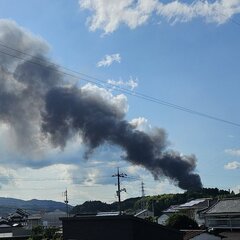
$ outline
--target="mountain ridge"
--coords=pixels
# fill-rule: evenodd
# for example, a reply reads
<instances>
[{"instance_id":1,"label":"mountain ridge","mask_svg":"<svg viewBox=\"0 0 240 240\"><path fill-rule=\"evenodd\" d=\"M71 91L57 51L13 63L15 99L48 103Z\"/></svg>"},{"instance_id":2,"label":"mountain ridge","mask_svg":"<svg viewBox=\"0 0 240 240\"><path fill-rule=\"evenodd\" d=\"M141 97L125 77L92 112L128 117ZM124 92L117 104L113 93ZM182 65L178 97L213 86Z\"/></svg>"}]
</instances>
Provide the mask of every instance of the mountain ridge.
<instances>
[{"instance_id":1,"label":"mountain ridge","mask_svg":"<svg viewBox=\"0 0 240 240\"><path fill-rule=\"evenodd\" d=\"M66 207L65 203L51 200L42 200L36 199L24 200L15 198L7 197L0 197L0 216L4 216L8 215L8 214L16 211L16 209L20 208L30 213L49 212L57 210L57 209L65 212L66 211ZM70 211L73 207L74 206L69 205L69 206Z\"/></svg>"}]
</instances>

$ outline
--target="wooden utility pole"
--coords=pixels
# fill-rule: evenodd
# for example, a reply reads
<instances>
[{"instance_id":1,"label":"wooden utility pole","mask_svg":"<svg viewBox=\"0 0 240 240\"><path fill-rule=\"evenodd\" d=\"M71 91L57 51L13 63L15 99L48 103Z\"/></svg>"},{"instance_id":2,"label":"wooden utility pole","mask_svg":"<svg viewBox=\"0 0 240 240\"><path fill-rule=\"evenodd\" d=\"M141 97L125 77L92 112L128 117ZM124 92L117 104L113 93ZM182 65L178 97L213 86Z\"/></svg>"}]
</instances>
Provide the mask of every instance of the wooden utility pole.
<instances>
[{"instance_id":1,"label":"wooden utility pole","mask_svg":"<svg viewBox=\"0 0 240 240\"><path fill-rule=\"evenodd\" d=\"M117 173L111 176L113 177L117 177L117 189L116 193L117 192L119 211L120 216L122 214L121 201L121 192L124 191L126 192L126 189L125 188L121 189L120 177L121 178L123 178L127 176L128 175L124 173L120 173L119 170L119 166L117 169Z\"/></svg>"}]
</instances>

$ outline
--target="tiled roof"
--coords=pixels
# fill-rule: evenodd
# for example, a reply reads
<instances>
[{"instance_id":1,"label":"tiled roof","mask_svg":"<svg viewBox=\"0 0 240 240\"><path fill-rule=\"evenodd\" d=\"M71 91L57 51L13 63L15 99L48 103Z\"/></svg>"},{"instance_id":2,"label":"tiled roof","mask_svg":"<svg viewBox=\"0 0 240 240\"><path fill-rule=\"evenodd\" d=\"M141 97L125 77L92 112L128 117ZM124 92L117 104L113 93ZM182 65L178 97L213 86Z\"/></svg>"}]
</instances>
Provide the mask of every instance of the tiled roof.
<instances>
[{"instance_id":1,"label":"tiled roof","mask_svg":"<svg viewBox=\"0 0 240 240\"><path fill-rule=\"evenodd\" d=\"M240 215L240 198L234 198L232 199L226 199L220 200L208 210L207 209L206 214L212 214L229 213L239 213Z\"/></svg>"}]
</instances>

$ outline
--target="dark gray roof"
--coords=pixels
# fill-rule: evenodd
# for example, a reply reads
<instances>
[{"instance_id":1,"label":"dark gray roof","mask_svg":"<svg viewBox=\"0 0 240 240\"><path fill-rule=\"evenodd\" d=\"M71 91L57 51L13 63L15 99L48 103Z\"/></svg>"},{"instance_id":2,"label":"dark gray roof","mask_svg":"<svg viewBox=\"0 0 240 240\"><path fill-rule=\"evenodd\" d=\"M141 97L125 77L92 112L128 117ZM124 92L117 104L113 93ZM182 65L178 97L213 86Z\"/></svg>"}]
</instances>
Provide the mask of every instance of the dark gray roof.
<instances>
[{"instance_id":1,"label":"dark gray roof","mask_svg":"<svg viewBox=\"0 0 240 240\"><path fill-rule=\"evenodd\" d=\"M213 214L230 213L239 213L240 215L240 198L234 198L232 199L226 199L220 200L208 210L207 209L206 214Z\"/></svg>"}]
</instances>

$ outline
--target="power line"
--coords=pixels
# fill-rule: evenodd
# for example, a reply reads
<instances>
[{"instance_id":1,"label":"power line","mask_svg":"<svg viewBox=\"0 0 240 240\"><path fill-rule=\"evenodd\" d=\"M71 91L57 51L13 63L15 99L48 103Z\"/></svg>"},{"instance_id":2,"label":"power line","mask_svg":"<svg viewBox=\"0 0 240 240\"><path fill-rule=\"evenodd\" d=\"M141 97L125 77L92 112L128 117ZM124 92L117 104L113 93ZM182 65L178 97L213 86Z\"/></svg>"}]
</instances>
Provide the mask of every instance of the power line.
<instances>
[{"instance_id":1,"label":"power line","mask_svg":"<svg viewBox=\"0 0 240 240\"><path fill-rule=\"evenodd\" d=\"M238 20L233 19L233 16L235 15L233 15L230 17L223 13L220 13L220 15L222 15L224 17L228 18L228 20L231 20L229 21L238 26L240 26L240 22L236 21Z\"/></svg>"},{"instance_id":2,"label":"power line","mask_svg":"<svg viewBox=\"0 0 240 240\"><path fill-rule=\"evenodd\" d=\"M28 178L11 177L0 177L0 180L7 180L5 179L11 180L28 181L41 181L39 182L46 181L59 181L76 180L84 180L88 178L86 177L75 177L69 178L71 177L67 178L34 178L36 179ZM92 178L97 179L106 178L110 178L110 176L95 176Z\"/></svg>"},{"instance_id":3,"label":"power line","mask_svg":"<svg viewBox=\"0 0 240 240\"><path fill-rule=\"evenodd\" d=\"M30 182L35 182L52 181L61 181L78 180L85 180L88 178L86 177L78 177L60 178L29 178L11 177L0 177L0 181L2 180L6 180L6 179L10 180L14 180ZM139 180L142 178L138 177L130 176L125 176L125 179L134 180ZM107 176L102 175L104 176L95 176L92 178L96 179L111 178L111 176Z\"/></svg>"},{"instance_id":4,"label":"power line","mask_svg":"<svg viewBox=\"0 0 240 240\"><path fill-rule=\"evenodd\" d=\"M0 51L0 54L2 54L22 60L23 60L28 63L29 63L50 69L52 71L58 72L62 74L76 79L79 80L85 81L108 89L112 89L114 86L114 90L145 100L171 108L184 112L202 117L220 122L234 126L239 127L240 127L240 123L238 123L221 118L203 112L197 111L196 110L172 103L161 99L149 96L140 92L134 91L134 92L130 90L99 79L86 74L71 70L63 66L51 63L45 59L44 60L38 57L35 57L32 55L7 46L3 44L0 44L0 45L12 50L39 60L43 62L43 61L49 64L50 65L45 65L39 62L35 62L31 60L26 59L22 57L14 55L10 53L4 51ZM60 70L59 68L65 69L71 72L74 72L75 74L73 74ZM74 75L76 74L85 76L85 78L83 77L78 76Z\"/></svg>"}]
</instances>

